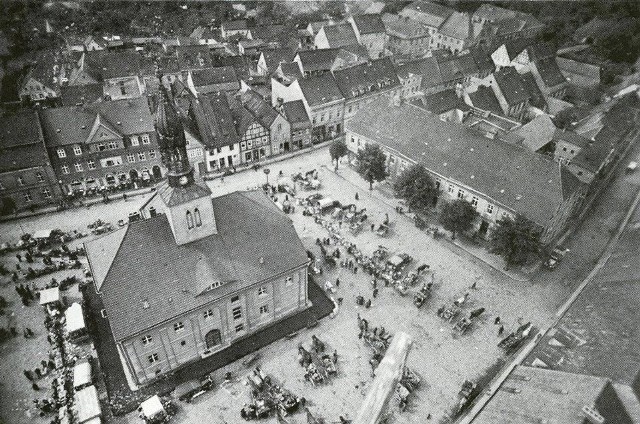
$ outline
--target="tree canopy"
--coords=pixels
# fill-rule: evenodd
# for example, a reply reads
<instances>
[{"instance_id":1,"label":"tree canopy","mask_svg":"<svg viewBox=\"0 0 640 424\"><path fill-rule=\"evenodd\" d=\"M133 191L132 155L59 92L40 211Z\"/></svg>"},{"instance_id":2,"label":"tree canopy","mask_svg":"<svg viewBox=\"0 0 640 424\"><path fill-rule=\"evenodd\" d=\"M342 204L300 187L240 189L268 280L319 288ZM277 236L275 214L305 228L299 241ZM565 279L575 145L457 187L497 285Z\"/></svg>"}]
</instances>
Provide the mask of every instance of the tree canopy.
<instances>
[{"instance_id":1,"label":"tree canopy","mask_svg":"<svg viewBox=\"0 0 640 424\"><path fill-rule=\"evenodd\" d=\"M367 143L364 148L359 150L357 155L358 163L357 171L370 185L370 191L373 187L373 182L385 180L388 175L386 167L386 157L378 144Z\"/></svg>"},{"instance_id":2,"label":"tree canopy","mask_svg":"<svg viewBox=\"0 0 640 424\"><path fill-rule=\"evenodd\" d=\"M456 234L467 231L472 227L473 222L478 214L474 207L468 202L462 199L458 199L444 205L439 218L445 229L452 232L452 238L455 239Z\"/></svg>"},{"instance_id":3,"label":"tree canopy","mask_svg":"<svg viewBox=\"0 0 640 424\"><path fill-rule=\"evenodd\" d=\"M344 140L340 138L334 140L331 144L329 148L329 152L332 160L336 162L336 170L338 167L339 159L344 156L347 155L348 151L347 146Z\"/></svg>"},{"instance_id":4,"label":"tree canopy","mask_svg":"<svg viewBox=\"0 0 640 424\"><path fill-rule=\"evenodd\" d=\"M525 263L532 255L537 254L541 251L541 245L540 238L542 231L538 225L521 215L517 215L515 220L509 217L505 217L500 220L491 235L491 251L502 256L508 265L520 265Z\"/></svg>"},{"instance_id":5,"label":"tree canopy","mask_svg":"<svg viewBox=\"0 0 640 424\"><path fill-rule=\"evenodd\" d=\"M423 210L433 206L438 193L432 178L424 166L420 164L415 164L403 171L394 182L393 186L396 196L405 200L407 204L411 209L418 210Z\"/></svg>"}]
</instances>

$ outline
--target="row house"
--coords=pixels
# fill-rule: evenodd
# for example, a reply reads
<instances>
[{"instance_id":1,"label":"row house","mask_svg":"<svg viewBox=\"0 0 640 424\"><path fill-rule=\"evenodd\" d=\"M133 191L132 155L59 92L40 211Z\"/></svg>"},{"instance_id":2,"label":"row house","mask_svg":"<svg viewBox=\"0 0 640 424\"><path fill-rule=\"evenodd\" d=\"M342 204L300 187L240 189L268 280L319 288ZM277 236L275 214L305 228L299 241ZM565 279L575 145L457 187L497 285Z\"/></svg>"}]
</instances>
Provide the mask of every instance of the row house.
<instances>
[{"instance_id":1,"label":"row house","mask_svg":"<svg viewBox=\"0 0 640 424\"><path fill-rule=\"evenodd\" d=\"M375 59L380 58L385 55L387 38L386 33L386 29L380 14L364 14L362 15L356 15L349 17L348 21L352 26L359 44L366 48L371 59Z\"/></svg>"},{"instance_id":2,"label":"row house","mask_svg":"<svg viewBox=\"0 0 640 424\"><path fill-rule=\"evenodd\" d=\"M260 52L257 64L257 74L261 76L266 77L274 73L278 67L282 62L290 62L293 60L295 53L293 49L286 47L281 47L283 48L266 49Z\"/></svg>"},{"instance_id":3,"label":"row house","mask_svg":"<svg viewBox=\"0 0 640 424\"><path fill-rule=\"evenodd\" d=\"M316 49L321 49L338 48L352 45L359 44L358 39L351 24L348 21L343 23L323 26L314 37L314 44Z\"/></svg>"},{"instance_id":4,"label":"row house","mask_svg":"<svg viewBox=\"0 0 640 424\"><path fill-rule=\"evenodd\" d=\"M291 136L290 134L291 142L290 140L292 150L300 149L311 146L312 142L311 136L312 126L311 121L302 100L296 100L294 101L286 102L277 106L288 122L290 126Z\"/></svg>"},{"instance_id":5,"label":"row house","mask_svg":"<svg viewBox=\"0 0 640 424\"><path fill-rule=\"evenodd\" d=\"M533 16L528 14L518 14L518 16L495 22L488 22L482 25L482 28L477 36L475 43L480 46L486 47L497 46L507 41L520 39L535 38L539 36L544 29L545 25Z\"/></svg>"},{"instance_id":6,"label":"row house","mask_svg":"<svg viewBox=\"0 0 640 424\"><path fill-rule=\"evenodd\" d=\"M44 143L43 133L35 111L25 110L14 114L3 116L0 121L0 214L7 214L34 207L42 206L58 202L61 198L61 191Z\"/></svg>"},{"instance_id":7,"label":"row house","mask_svg":"<svg viewBox=\"0 0 640 424\"><path fill-rule=\"evenodd\" d=\"M482 26L472 22L471 17L466 13L454 12L446 20L434 36L435 46L436 49L445 49L455 54L462 52L475 43L475 40Z\"/></svg>"},{"instance_id":8,"label":"row house","mask_svg":"<svg viewBox=\"0 0 640 424\"><path fill-rule=\"evenodd\" d=\"M301 71L304 76L319 75L335 70L357 65L365 62L369 60L368 54L365 48L358 44L338 48L309 50L297 52L293 59L299 66Z\"/></svg>"},{"instance_id":9,"label":"row house","mask_svg":"<svg viewBox=\"0 0 640 424\"><path fill-rule=\"evenodd\" d=\"M220 27L221 37L224 39L228 39L234 37L240 37L248 39L253 39L253 36L246 20L236 20L234 21L227 21L222 23Z\"/></svg>"},{"instance_id":10,"label":"row house","mask_svg":"<svg viewBox=\"0 0 640 424\"><path fill-rule=\"evenodd\" d=\"M519 120L524 118L528 112L529 107L532 101L539 104L541 96L534 80L530 73L520 75L514 68L508 67L500 70L479 81L476 85L468 88L471 93L480 85L484 85L491 88L499 104L503 114L509 117L513 117Z\"/></svg>"},{"instance_id":11,"label":"row house","mask_svg":"<svg viewBox=\"0 0 640 424\"><path fill-rule=\"evenodd\" d=\"M96 103L79 107L64 107L47 109L40 112L40 119L49 156L60 183L66 193L87 192L107 188L144 185L163 176L152 116L146 98L135 98Z\"/></svg>"},{"instance_id":12,"label":"row house","mask_svg":"<svg viewBox=\"0 0 640 424\"><path fill-rule=\"evenodd\" d=\"M392 179L413 164L420 163L429 171L440 193L439 200L446 202L459 199L469 202L479 213L472 231L482 237L488 237L500 219L521 214L540 226L543 231L542 239L544 243L549 243L563 231L569 219L582 205L586 188L568 169L546 157L514 145L497 140L491 140L460 124L442 121L439 117L423 109L407 103L395 104L382 100L368 105L346 124L346 138L351 157L355 157L357 151L369 143L379 144L387 158L387 168Z\"/></svg>"},{"instance_id":13,"label":"row house","mask_svg":"<svg viewBox=\"0 0 640 424\"><path fill-rule=\"evenodd\" d=\"M234 117L226 94L218 92L203 95L192 99L188 115L195 124L194 126L205 149L205 159L206 173L218 172L233 168L241 163L240 137L237 131Z\"/></svg>"},{"instance_id":14,"label":"row house","mask_svg":"<svg viewBox=\"0 0 640 424\"><path fill-rule=\"evenodd\" d=\"M408 98L423 94L432 94L443 90L446 88L444 84L436 58L431 57L420 59L404 63L396 67L397 73L402 86L402 98Z\"/></svg>"},{"instance_id":15,"label":"row house","mask_svg":"<svg viewBox=\"0 0 640 424\"><path fill-rule=\"evenodd\" d=\"M400 62L412 59L424 57L430 50L431 37L427 29L422 26L419 22L406 18L402 18L396 15L385 14L384 21L385 29L388 40L387 45L388 50L393 56L394 61Z\"/></svg>"},{"instance_id":16,"label":"row house","mask_svg":"<svg viewBox=\"0 0 640 424\"><path fill-rule=\"evenodd\" d=\"M193 30L189 36L191 38L195 40L200 44L210 46L214 46L219 44L214 33L210 27L200 25Z\"/></svg>"},{"instance_id":17,"label":"row house","mask_svg":"<svg viewBox=\"0 0 640 424\"><path fill-rule=\"evenodd\" d=\"M396 71L390 58L386 58L376 59L364 64L333 72L334 79L344 98L344 121L347 122L351 117L355 115L360 108L374 100L381 97L392 97L399 98L401 94L400 82L397 75Z\"/></svg>"},{"instance_id":18,"label":"row house","mask_svg":"<svg viewBox=\"0 0 640 424\"><path fill-rule=\"evenodd\" d=\"M192 93L196 96L216 92L237 92L240 88L240 83L233 66L225 66L224 67L201 69L189 71L187 80L187 84Z\"/></svg>"},{"instance_id":19,"label":"row house","mask_svg":"<svg viewBox=\"0 0 640 424\"><path fill-rule=\"evenodd\" d=\"M428 35L431 37L430 50L436 47L435 36L438 31L451 15L455 13L455 10L430 1L421 0L417 0L403 8L398 14L402 17L411 19L419 22L428 31Z\"/></svg>"},{"instance_id":20,"label":"row house","mask_svg":"<svg viewBox=\"0 0 640 424\"><path fill-rule=\"evenodd\" d=\"M272 155L272 149L269 131L269 127L263 123L254 115L248 110L242 104L238 99L231 97L229 99L236 129L240 139L240 157L241 163L246 164L258 162L264 160Z\"/></svg>"},{"instance_id":21,"label":"row house","mask_svg":"<svg viewBox=\"0 0 640 424\"><path fill-rule=\"evenodd\" d=\"M244 107L262 127L268 130L268 135L271 148L271 155L276 155L282 153L288 152L292 150L291 141L291 130L290 125L284 115L279 112L276 108L272 107L270 103L266 101L255 91L248 89L243 92L240 96L240 101ZM245 160L248 158L245 153Z\"/></svg>"},{"instance_id":22,"label":"row house","mask_svg":"<svg viewBox=\"0 0 640 424\"><path fill-rule=\"evenodd\" d=\"M183 123L187 156L194 169L194 175L203 178L207 173L207 167L206 156L207 150L200 136L195 123L188 119L184 119Z\"/></svg>"},{"instance_id":23,"label":"row house","mask_svg":"<svg viewBox=\"0 0 640 424\"><path fill-rule=\"evenodd\" d=\"M54 101L60 97L60 92L61 80L64 75L64 60L60 54L52 51L41 53L36 61L30 68L27 73L21 81L18 91L19 96L22 101L40 102L45 101Z\"/></svg>"},{"instance_id":24,"label":"row house","mask_svg":"<svg viewBox=\"0 0 640 424\"><path fill-rule=\"evenodd\" d=\"M448 89L443 91L436 93L423 96L419 101L413 103L438 116L443 121L450 122L448 121L462 123L470 111L471 108L465 103L463 98L459 97L460 92L452 89Z\"/></svg>"},{"instance_id":25,"label":"row house","mask_svg":"<svg viewBox=\"0 0 640 424\"><path fill-rule=\"evenodd\" d=\"M321 75L308 77L293 81L289 84L285 84L272 77L272 105L277 106L282 103L298 100L303 102L307 113L312 123L312 142L316 143L331 139L343 133L344 129L344 107L345 99L332 74L326 73Z\"/></svg>"}]
</instances>

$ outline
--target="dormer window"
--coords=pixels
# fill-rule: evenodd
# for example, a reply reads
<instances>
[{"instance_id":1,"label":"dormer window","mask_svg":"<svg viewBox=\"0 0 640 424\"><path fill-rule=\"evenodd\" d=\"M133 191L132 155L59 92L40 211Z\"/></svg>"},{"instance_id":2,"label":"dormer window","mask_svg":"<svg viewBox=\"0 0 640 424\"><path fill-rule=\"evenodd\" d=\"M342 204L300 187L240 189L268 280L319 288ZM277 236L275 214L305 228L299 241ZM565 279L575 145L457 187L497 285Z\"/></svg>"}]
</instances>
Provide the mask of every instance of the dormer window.
<instances>
[{"instance_id":1,"label":"dormer window","mask_svg":"<svg viewBox=\"0 0 640 424\"><path fill-rule=\"evenodd\" d=\"M215 281L209 286L208 286L206 290L209 291L217 288L223 285L224 283L221 281Z\"/></svg>"},{"instance_id":2,"label":"dormer window","mask_svg":"<svg viewBox=\"0 0 640 424\"><path fill-rule=\"evenodd\" d=\"M198 208L197 207L194 211L194 216L195 226L199 227L202 226L201 216Z\"/></svg>"},{"instance_id":3,"label":"dormer window","mask_svg":"<svg viewBox=\"0 0 640 424\"><path fill-rule=\"evenodd\" d=\"M186 212L186 217L187 225L188 229L193 229L194 227L194 221L192 213L189 211Z\"/></svg>"}]
</instances>

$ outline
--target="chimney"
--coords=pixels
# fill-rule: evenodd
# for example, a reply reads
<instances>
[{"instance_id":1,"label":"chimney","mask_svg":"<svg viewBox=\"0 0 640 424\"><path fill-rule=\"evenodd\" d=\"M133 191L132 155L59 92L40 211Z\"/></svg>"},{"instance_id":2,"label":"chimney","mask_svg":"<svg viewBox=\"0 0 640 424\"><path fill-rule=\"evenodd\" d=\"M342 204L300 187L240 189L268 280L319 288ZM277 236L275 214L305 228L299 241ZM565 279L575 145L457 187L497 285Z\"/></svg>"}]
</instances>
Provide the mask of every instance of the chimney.
<instances>
[{"instance_id":1,"label":"chimney","mask_svg":"<svg viewBox=\"0 0 640 424\"><path fill-rule=\"evenodd\" d=\"M156 208L154 207L150 207L149 209L150 217L155 217L157 214Z\"/></svg>"}]
</instances>

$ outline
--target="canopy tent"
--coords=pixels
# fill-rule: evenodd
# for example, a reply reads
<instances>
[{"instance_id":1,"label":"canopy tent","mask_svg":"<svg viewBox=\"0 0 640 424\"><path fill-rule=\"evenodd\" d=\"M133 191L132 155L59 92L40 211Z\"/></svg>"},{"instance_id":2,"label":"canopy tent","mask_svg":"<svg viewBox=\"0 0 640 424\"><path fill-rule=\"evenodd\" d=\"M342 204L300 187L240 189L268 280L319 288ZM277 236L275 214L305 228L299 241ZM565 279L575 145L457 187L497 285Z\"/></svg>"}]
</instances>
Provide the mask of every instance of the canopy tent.
<instances>
[{"instance_id":1,"label":"canopy tent","mask_svg":"<svg viewBox=\"0 0 640 424\"><path fill-rule=\"evenodd\" d=\"M56 302L60 302L60 292L58 287L52 287L52 288L40 290L40 302L39 300L40 305L45 305Z\"/></svg>"},{"instance_id":2,"label":"canopy tent","mask_svg":"<svg viewBox=\"0 0 640 424\"><path fill-rule=\"evenodd\" d=\"M165 413L164 408L158 395L155 395L141 403L140 408L141 412L147 419L151 419L157 416L157 415Z\"/></svg>"},{"instance_id":3,"label":"canopy tent","mask_svg":"<svg viewBox=\"0 0 640 424\"><path fill-rule=\"evenodd\" d=\"M101 410L96 387L92 385L75 393L75 406L78 422L80 424L84 424L90 422L96 422L91 420L101 416Z\"/></svg>"},{"instance_id":4,"label":"canopy tent","mask_svg":"<svg viewBox=\"0 0 640 424\"><path fill-rule=\"evenodd\" d=\"M73 376L74 388L79 388L88 385L92 384L92 371L90 362L86 358L77 362L74 368L73 372Z\"/></svg>"},{"instance_id":5,"label":"canopy tent","mask_svg":"<svg viewBox=\"0 0 640 424\"><path fill-rule=\"evenodd\" d=\"M53 231L54 230L49 229L45 230L39 230L33 233L32 237L37 240L42 239L48 239L51 235Z\"/></svg>"},{"instance_id":6,"label":"canopy tent","mask_svg":"<svg viewBox=\"0 0 640 424\"><path fill-rule=\"evenodd\" d=\"M79 303L75 302L65 311L66 330L67 328L68 333L72 333L76 331L86 330L85 322L82 307Z\"/></svg>"},{"instance_id":7,"label":"canopy tent","mask_svg":"<svg viewBox=\"0 0 640 424\"><path fill-rule=\"evenodd\" d=\"M398 255L394 255L390 257L387 262L393 266L396 267L400 265L403 261L403 258Z\"/></svg>"},{"instance_id":8,"label":"canopy tent","mask_svg":"<svg viewBox=\"0 0 640 424\"><path fill-rule=\"evenodd\" d=\"M321 199L318 201L318 205L321 209L325 209L326 208L334 205L334 201L332 198L328 197L326 198Z\"/></svg>"}]
</instances>

